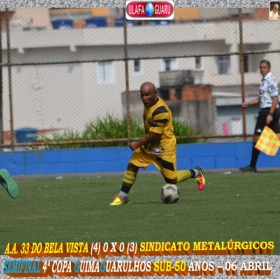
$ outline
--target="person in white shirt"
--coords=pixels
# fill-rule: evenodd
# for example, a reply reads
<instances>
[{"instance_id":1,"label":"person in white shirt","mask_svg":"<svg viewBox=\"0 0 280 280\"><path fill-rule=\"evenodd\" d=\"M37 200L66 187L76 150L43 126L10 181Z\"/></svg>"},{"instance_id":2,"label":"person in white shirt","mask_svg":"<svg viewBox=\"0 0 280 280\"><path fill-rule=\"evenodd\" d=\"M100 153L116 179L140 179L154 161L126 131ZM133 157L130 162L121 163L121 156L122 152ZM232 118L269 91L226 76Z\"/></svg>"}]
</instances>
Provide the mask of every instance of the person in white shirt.
<instances>
[{"instance_id":1,"label":"person in white shirt","mask_svg":"<svg viewBox=\"0 0 280 280\"><path fill-rule=\"evenodd\" d=\"M279 15L279 8L278 4L276 4L273 6L273 10L270 11L269 19L273 20L278 19L280 18Z\"/></svg>"},{"instance_id":2,"label":"person in white shirt","mask_svg":"<svg viewBox=\"0 0 280 280\"><path fill-rule=\"evenodd\" d=\"M279 103L279 97L278 83L277 81L271 72L271 65L270 61L266 60L262 60L260 63L260 72L263 77L261 83L259 93L259 97L248 102L244 102L242 105L243 108L247 108L248 106L256 104L260 104L260 109L257 120L254 132L253 139L253 146L250 164L242 168L239 168L240 171L245 172L257 172L256 165L260 152L255 146L265 126L267 126L273 130L277 135L280 140L280 127L279 120L280 116Z\"/></svg>"}]
</instances>

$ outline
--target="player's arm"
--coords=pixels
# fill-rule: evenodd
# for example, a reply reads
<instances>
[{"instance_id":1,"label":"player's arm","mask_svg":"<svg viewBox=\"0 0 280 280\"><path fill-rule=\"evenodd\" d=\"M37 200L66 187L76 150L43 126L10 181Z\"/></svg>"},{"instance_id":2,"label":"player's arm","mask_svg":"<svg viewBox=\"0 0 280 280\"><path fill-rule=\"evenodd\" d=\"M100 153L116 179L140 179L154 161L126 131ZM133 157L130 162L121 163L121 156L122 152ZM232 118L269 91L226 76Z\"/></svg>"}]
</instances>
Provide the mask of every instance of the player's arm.
<instances>
[{"instance_id":1,"label":"player's arm","mask_svg":"<svg viewBox=\"0 0 280 280\"><path fill-rule=\"evenodd\" d=\"M278 96L274 96L272 100L272 105L270 109L270 114L273 115L276 109L277 105L279 102Z\"/></svg>"},{"instance_id":2,"label":"player's arm","mask_svg":"<svg viewBox=\"0 0 280 280\"><path fill-rule=\"evenodd\" d=\"M161 136L161 134L151 132L147 137L139 139L139 140L131 142L129 145L129 146L133 151L137 149L139 147L143 145L147 145L147 144L156 142L160 140Z\"/></svg>"},{"instance_id":3,"label":"player's arm","mask_svg":"<svg viewBox=\"0 0 280 280\"><path fill-rule=\"evenodd\" d=\"M279 101L278 96L279 95L278 90L278 85L274 83L271 83L268 87L268 91L272 99L272 104L269 112L266 119L266 124L268 124L273 120L273 116Z\"/></svg>"},{"instance_id":4,"label":"player's arm","mask_svg":"<svg viewBox=\"0 0 280 280\"><path fill-rule=\"evenodd\" d=\"M164 130L165 125L168 120L168 112L166 108L162 106L157 109L154 113L151 127L149 129L148 135L144 138L142 138L137 141L131 142L129 146L133 151L137 149L138 147L152 143L157 142L161 139L161 136Z\"/></svg>"},{"instance_id":5,"label":"player's arm","mask_svg":"<svg viewBox=\"0 0 280 280\"><path fill-rule=\"evenodd\" d=\"M266 120L266 124L271 124L269 123L273 120L273 116L277 106L278 102L279 102L278 97L279 96L275 96L273 97L272 98L272 105L270 109L269 114L267 116Z\"/></svg>"},{"instance_id":6,"label":"player's arm","mask_svg":"<svg viewBox=\"0 0 280 280\"><path fill-rule=\"evenodd\" d=\"M252 101L242 103L242 107L247 108L249 106L257 104L260 102L260 98L258 96L258 98L251 100Z\"/></svg>"}]
</instances>

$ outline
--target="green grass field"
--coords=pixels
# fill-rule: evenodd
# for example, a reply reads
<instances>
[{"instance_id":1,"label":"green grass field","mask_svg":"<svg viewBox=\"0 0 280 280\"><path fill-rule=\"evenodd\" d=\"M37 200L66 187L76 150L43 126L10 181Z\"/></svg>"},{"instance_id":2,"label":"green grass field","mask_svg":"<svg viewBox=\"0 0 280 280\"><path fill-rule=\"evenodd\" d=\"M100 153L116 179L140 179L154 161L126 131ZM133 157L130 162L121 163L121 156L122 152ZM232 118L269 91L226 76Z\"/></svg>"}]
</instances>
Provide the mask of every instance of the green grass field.
<instances>
[{"instance_id":1,"label":"green grass field","mask_svg":"<svg viewBox=\"0 0 280 280\"><path fill-rule=\"evenodd\" d=\"M114 242L171 241L191 242L196 241L227 241L231 239L235 241L274 241L275 245L274 254L280 255L280 195L279 172L267 172L252 174L233 173L225 175L221 172L205 172L207 185L204 191L198 191L196 184L193 179L178 184L181 194L179 201L175 204L163 204L160 199L159 194L161 187L164 183L163 178L156 174L139 174L137 180L130 193L131 205L109 206L114 194L118 193L123 176L115 176L67 177L60 180L54 178L42 179L34 178L16 179L20 189L20 197L15 200L11 199L4 188L0 188L0 203L1 207L0 224L0 255L4 253L7 243L40 242Z\"/></svg>"}]
</instances>

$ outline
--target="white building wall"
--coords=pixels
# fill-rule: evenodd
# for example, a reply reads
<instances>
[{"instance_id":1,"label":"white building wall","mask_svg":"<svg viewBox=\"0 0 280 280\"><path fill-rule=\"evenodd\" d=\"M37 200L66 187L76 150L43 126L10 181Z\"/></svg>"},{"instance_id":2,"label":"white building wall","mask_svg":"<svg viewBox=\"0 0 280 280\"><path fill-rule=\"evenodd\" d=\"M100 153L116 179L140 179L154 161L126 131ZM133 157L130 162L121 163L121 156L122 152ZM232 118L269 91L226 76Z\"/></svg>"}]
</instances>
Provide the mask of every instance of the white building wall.
<instances>
[{"instance_id":1,"label":"white building wall","mask_svg":"<svg viewBox=\"0 0 280 280\"><path fill-rule=\"evenodd\" d=\"M110 83L106 84L98 83L98 63L82 63L30 66L18 66L12 67L12 71L15 129L26 126L31 126L40 129L60 129L71 128L80 130L84 128L85 123L98 117L102 117L109 113L118 116L123 116L121 95L125 90L125 67L123 61L113 61L114 80ZM146 58L151 56L160 58L149 60L145 59L141 60L141 72L136 74L133 70L133 61L129 60L129 87L131 91L139 90L140 85L146 81L152 81L159 88L159 73L162 69L162 57L190 55L197 55L233 52L239 52L239 29L238 22L227 22L229 23L183 24L160 26L128 27L128 54L129 58L141 57ZM46 62L111 59L124 57L123 40L123 28L101 28L97 29L53 30L21 32L11 32L12 63L34 62ZM279 49L280 43L280 38L273 33L264 31L278 28L278 23L269 21L243 22L243 39L245 50L268 49ZM240 84L239 56L233 55L231 59L231 72L227 75L218 75L216 57L202 57L201 83L205 84L218 85L233 85ZM245 74L245 83L259 83L260 77L258 70L258 64L260 59L266 58L272 61L272 68L276 69L275 61L279 61L280 53L273 54L253 55L251 63L254 72ZM4 67L4 129L9 130L10 119L9 115L7 67ZM195 70L195 57L177 59L176 68L184 70ZM5 33L3 35L3 49L7 46ZM274 74L279 80L280 76L279 71ZM6 52L4 51L3 59L6 64Z\"/></svg>"}]
</instances>

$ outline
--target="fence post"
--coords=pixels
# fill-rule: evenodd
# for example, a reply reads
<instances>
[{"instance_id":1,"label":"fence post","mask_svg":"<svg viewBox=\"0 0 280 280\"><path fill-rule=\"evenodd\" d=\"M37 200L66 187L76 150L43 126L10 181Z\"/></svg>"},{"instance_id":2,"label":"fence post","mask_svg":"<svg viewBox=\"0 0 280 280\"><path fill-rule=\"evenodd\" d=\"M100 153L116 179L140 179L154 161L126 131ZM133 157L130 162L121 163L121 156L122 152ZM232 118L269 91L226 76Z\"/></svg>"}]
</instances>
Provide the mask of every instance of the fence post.
<instances>
[{"instance_id":1,"label":"fence post","mask_svg":"<svg viewBox=\"0 0 280 280\"><path fill-rule=\"evenodd\" d=\"M3 67L2 65L3 61L2 56L3 52L2 45L2 14L0 11L0 65L1 63L0 72L0 144L3 144L4 142L4 136L3 119ZM2 148L2 146L0 150L4 150Z\"/></svg>"},{"instance_id":2,"label":"fence post","mask_svg":"<svg viewBox=\"0 0 280 280\"><path fill-rule=\"evenodd\" d=\"M239 44L240 62L240 66L241 84L242 102L243 103L245 102L245 98L244 81L244 57L243 34L242 15L242 8L239 8ZM246 131L246 109L242 107L242 113L243 131L243 138L244 142L247 138Z\"/></svg>"},{"instance_id":3,"label":"fence post","mask_svg":"<svg viewBox=\"0 0 280 280\"><path fill-rule=\"evenodd\" d=\"M127 129L127 134L128 142L127 144L129 145L131 137L131 128L130 123L131 119L130 110L130 102L129 83L129 69L128 64L127 45L127 27L126 12L126 8L125 6L123 14L123 18L124 24L123 23L124 31L124 53L125 67L126 93L126 111Z\"/></svg>"},{"instance_id":4,"label":"fence post","mask_svg":"<svg viewBox=\"0 0 280 280\"><path fill-rule=\"evenodd\" d=\"M12 87L11 68L11 57L10 38L10 34L9 15L9 10L10 9L6 8L6 25L7 45L7 53L8 71L9 91L9 102L10 116L10 120L11 140L11 147L13 151L14 149L15 140L14 133L14 123L13 104Z\"/></svg>"}]
</instances>

